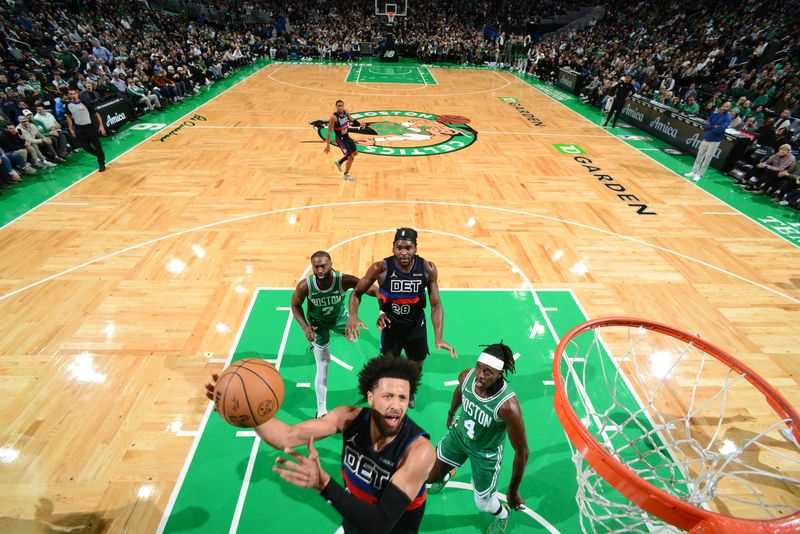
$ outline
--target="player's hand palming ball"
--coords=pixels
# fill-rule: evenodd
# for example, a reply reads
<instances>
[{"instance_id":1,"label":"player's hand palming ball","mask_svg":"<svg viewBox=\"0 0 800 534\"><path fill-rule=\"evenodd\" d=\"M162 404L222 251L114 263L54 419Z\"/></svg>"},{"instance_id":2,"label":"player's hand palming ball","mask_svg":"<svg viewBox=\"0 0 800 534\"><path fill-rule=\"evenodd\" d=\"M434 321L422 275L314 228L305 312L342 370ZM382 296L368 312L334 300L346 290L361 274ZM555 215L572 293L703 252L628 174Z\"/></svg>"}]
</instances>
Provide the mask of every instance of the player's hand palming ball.
<instances>
[{"instance_id":1,"label":"player's hand palming ball","mask_svg":"<svg viewBox=\"0 0 800 534\"><path fill-rule=\"evenodd\" d=\"M244 428L253 428L271 419L282 405L284 397L284 386L283 381L277 369L265 360L254 358L246 358L233 363L218 376L214 375L215 383L206 385L207 395L214 403L214 408L226 422L234 426Z\"/></svg>"}]
</instances>

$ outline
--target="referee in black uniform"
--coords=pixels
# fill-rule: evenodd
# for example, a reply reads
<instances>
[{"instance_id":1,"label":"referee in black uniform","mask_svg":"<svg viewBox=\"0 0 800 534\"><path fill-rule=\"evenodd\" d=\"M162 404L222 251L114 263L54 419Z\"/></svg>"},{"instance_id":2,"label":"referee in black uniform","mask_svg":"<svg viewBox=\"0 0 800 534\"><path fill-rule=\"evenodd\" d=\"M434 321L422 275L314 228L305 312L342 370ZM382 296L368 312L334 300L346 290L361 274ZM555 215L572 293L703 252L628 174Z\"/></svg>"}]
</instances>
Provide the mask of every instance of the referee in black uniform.
<instances>
[{"instance_id":1,"label":"referee in black uniform","mask_svg":"<svg viewBox=\"0 0 800 534\"><path fill-rule=\"evenodd\" d=\"M614 99L613 103L603 126L607 126L613 115L613 120L612 127L616 127L617 120L624 106L627 97L634 93L636 89L633 81L631 75L626 74L623 79L612 88Z\"/></svg>"},{"instance_id":2,"label":"referee in black uniform","mask_svg":"<svg viewBox=\"0 0 800 534\"><path fill-rule=\"evenodd\" d=\"M68 94L70 101L67 105L66 114L69 132L72 136L77 138L81 146L89 153L96 156L99 164L99 172L105 171L105 155L102 148L99 135L105 135L106 132L99 114L91 102L82 102L79 97L78 89L69 89Z\"/></svg>"}]
</instances>

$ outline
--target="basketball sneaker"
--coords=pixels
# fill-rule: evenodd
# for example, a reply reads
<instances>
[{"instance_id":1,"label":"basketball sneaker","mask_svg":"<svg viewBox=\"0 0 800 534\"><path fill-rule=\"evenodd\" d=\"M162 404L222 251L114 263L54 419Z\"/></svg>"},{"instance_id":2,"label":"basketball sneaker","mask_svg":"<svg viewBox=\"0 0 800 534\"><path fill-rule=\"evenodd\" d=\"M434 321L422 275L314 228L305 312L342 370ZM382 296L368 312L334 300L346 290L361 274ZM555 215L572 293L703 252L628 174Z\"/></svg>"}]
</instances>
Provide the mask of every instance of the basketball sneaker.
<instances>
[{"instance_id":1,"label":"basketball sneaker","mask_svg":"<svg viewBox=\"0 0 800 534\"><path fill-rule=\"evenodd\" d=\"M339 173L345 176L344 171L343 173L341 165L338 160L334 160L334 163Z\"/></svg>"},{"instance_id":2,"label":"basketball sneaker","mask_svg":"<svg viewBox=\"0 0 800 534\"><path fill-rule=\"evenodd\" d=\"M343 179L347 181L355 181L355 178L352 176L347 174L343 174Z\"/></svg>"},{"instance_id":3,"label":"basketball sneaker","mask_svg":"<svg viewBox=\"0 0 800 534\"><path fill-rule=\"evenodd\" d=\"M437 482L431 484L428 490L428 494L436 494L440 493L444 488L449 480L455 475L456 469L454 468L446 474L441 481Z\"/></svg>"},{"instance_id":4,"label":"basketball sneaker","mask_svg":"<svg viewBox=\"0 0 800 534\"><path fill-rule=\"evenodd\" d=\"M489 525L487 529L487 534L504 534L510 515L506 515L506 517L502 519L495 517ZM508 511L509 507L505 504L500 505L506 509L507 513Z\"/></svg>"}]
</instances>

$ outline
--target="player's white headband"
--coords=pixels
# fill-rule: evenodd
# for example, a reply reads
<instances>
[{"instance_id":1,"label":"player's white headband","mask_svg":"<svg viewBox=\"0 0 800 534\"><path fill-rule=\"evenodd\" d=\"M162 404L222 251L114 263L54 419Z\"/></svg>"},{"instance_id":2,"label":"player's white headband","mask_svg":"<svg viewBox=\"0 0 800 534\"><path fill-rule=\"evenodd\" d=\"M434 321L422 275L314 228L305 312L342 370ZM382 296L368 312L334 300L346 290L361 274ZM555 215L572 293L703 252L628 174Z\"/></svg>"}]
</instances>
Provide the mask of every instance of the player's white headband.
<instances>
[{"instance_id":1,"label":"player's white headband","mask_svg":"<svg viewBox=\"0 0 800 534\"><path fill-rule=\"evenodd\" d=\"M478 362L482 363L496 370L501 371L504 369L504 361L494 356L484 352L482 352L478 358Z\"/></svg>"}]
</instances>

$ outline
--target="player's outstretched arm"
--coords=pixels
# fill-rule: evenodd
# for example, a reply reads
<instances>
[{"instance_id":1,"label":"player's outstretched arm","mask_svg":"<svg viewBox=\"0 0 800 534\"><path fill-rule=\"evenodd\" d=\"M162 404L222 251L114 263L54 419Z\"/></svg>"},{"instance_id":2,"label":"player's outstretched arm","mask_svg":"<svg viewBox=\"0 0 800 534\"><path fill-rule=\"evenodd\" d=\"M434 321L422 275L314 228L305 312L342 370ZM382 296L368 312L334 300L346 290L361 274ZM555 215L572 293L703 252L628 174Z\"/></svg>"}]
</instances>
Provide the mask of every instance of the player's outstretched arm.
<instances>
[{"instance_id":1,"label":"player's outstretched arm","mask_svg":"<svg viewBox=\"0 0 800 534\"><path fill-rule=\"evenodd\" d=\"M498 415L506 422L509 439L515 452L511 479L507 493L507 501L510 507L515 510L521 509L524 501L519 494L519 488L528 462L529 452L523 417L520 404L516 397L512 397L502 405L498 411Z\"/></svg>"},{"instance_id":2,"label":"player's outstretched arm","mask_svg":"<svg viewBox=\"0 0 800 534\"><path fill-rule=\"evenodd\" d=\"M425 483L436 459L435 449L427 438L420 437L406 449L398 469L391 478L377 506L371 505L358 499L344 490L341 486L329 477L321 493L347 520L356 526L359 531L384 534L390 532Z\"/></svg>"},{"instance_id":3,"label":"player's outstretched arm","mask_svg":"<svg viewBox=\"0 0 800 534\"><path fill-rule=\"evenodd\" d=\"M346 291L355 288L360 280L359 278L353 275L347 274L342 274L342 288ZM373 284L364 293L372 297L377 297L378 293L378 289L377 285Z\"/></svg>"},{"instance_id":4,"label":"player's outstretched arm","mask_svg":"<svg viewBox=\"0 0 800 534\"><path fill-rule=\"evenodd\" d=\"M434 345L437 350L445 349L449 351L452 358L457 358L457 354L454 348L443 340L444 319L443 308L439 292L438 281L438 272L435 266L432 262L426 261L425 267L428 280L428 290L431 307L431 318L434 328L435 341Z\"/></svg>"},{"instance_id":5,"label":"player's outstretched arm","mask_svg":"<svg viewBox=\"0 0 800 534\"><path fill-rule=\"evenodd\" d=\"M364 502L347 492L322 469L317 452L313 445L313 439L307 442L309 453L308 458L296 451L287 448L284 452L294 458L294 462L286 458L277 458L273 468L284 480L300 487L313 488L332 504L341 515L363 532L385 534L391 531L424 484L436 458L433 447L427 438L421 437L408 447L397 470L389 481L378 504L374 505Z\"/></svg>"},{"instance_id":6,"label":"player's outstretched arm","mask_svg":"<svg viewBox=\"0 0 800 534\"><path fill-rule=\"evenodd\" d=\"M284 422L275 417L254 429L257 435L266 443L276 449L280 450L297 447L307 443L310 439L319 440L342 431L360 412L361 408L349 406L340 406L335 408L322 417L291 425Z\"/></svg>"},{"instance_id":7,"label":"player's outstretched arm","mask_svg":"<svg viewBox=\"0 0 800 534\"><path fill-rule=\"evenodd\" d=\"M359 327L366 329L366 325L358 318L358 311L363 294L368 291L386 269L384 262L375 262L370 267L364 276L358 282L351 293L348 305L349 313L349 317L346 328L346 335L349 339L353 340L357 338L359 334Z\"/></svg>"}]
</instances>

